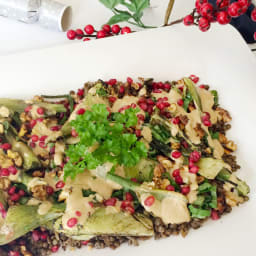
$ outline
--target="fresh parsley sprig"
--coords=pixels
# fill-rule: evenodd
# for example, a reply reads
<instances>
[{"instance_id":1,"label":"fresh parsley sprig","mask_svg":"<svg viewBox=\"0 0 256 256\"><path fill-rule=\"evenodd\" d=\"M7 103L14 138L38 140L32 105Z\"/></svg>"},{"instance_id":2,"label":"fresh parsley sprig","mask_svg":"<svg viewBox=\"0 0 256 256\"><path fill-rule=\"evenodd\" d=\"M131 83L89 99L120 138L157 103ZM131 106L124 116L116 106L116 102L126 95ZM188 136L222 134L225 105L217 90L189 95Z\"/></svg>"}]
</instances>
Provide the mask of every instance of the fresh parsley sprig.
<instances>
[{"instance_id":1,"label":"fresh parsley sprig","mask_svg":"<svg viewBox=\"0 0 256 256\"><path fill-rule=\"evenodd\" d=\"M133 25L135 25L144 28L152 28L152 26L147 26L143 23L141 19L143 15L144 10L149 7L150 3L150 0L99 0L104 6L111 10L114 14L109 20L107 23L110 25L121 22L127 22ZM121 6L121 9L117 8Z\"/></svg>"},{"instance_id":2,"label":"fresh parsley sprig","mask_svg":"<svg viewBox=\"0 0 256 256\"><path fill-rule=\"evenodd\" d=\"M86 169L91 170L107 162L111 162L115 165L119 164L129 167L134 166L138 163L140 159L147 156L147 149L144 143L137 140L136 134L127 133L125 129L136 125L138 120L136 114L140 110L131 108L127 109L124 114L120 113L115 113L110 116L105 104L96 104L92 106L91 110L87 110L83 115L78 115L76 119L71 122L71 126L75 129L79 136L80 142L74 145L70 145L66 151L66 156L70 159L64 168L64 178L70 177L75 178L78 173L82 173Z\"/></svg>"}]
</instances>

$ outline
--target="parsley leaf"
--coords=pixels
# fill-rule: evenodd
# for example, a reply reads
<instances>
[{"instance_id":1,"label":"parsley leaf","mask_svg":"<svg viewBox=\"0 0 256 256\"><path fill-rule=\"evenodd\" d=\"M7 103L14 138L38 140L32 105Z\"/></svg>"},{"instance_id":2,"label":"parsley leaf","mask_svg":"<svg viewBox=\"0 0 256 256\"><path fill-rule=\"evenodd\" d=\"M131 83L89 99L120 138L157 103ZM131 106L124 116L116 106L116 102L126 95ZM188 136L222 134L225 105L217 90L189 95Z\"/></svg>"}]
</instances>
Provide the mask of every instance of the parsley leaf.
<instances>
[{"instance_id":1,"label":"parsley leaf","mask_svg":"<svg viewBox=\"0 0 256 256\"><path fill-rule=\"evenodd\" d=\"M115 113L109 117L109 113L105 104L94 104L91 110L86 111L83 115L78 115L76 119L71 122L71 126L74 127L78 134L80 139L78 143L74 145L70 145L66 151L66 155L69 159L64 168L64 176L65 180L69 175L73 180L77 174L84 172L85 169L91 170L107 162L112 162L114 166L118 164L130 167L134 166L138 163L140 159L147 156L147 149L144 143L137 140L136 134L127 133L125 129L136 125L138 120L136 114L140 110L131 108L127 109L124 114L120 113Z\"/></svg>"}]
</instances>

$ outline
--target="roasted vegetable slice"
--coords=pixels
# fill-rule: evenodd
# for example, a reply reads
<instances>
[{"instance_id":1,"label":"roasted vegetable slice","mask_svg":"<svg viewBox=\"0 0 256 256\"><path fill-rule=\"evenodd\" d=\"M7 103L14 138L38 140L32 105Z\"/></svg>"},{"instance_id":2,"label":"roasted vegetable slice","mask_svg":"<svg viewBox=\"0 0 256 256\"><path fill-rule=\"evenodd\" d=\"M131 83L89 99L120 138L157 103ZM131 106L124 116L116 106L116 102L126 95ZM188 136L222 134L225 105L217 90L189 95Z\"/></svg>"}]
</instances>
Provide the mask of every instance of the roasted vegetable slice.
<instances>
[{"instance_id":1,"label":"roasted vegetable slice","mask_svg":"<svg viewBox=\"0 0 256 256\"><path fill-rule=\"evenodd\" d=\"M143 218L143 222L137 219L131 215L121 211L119 212L108 212L107 208L99 208L89 217L81 228L72 230L64 230L62 226L62 222L61 218L56 221L55 226L55 230L58 232L62 232L69 236L76 237L87 235L93 235L91 236L102 235L107 235L130 236L151 236L154 234L153 229L153 225L150 219L145 216Z\"/></svg>"},{"instance_id":2,"label":"roasted vegetable slice","mask_svg":"<svg viewBox=\"0 0 256 256\"><path fill-rule=\"evenodd\" d=\"M38 211L38 206L29 206L25 205L13 206L8 209L7 215L4 224L0 230L0 245L6 244L18 238L44 224L51 220L56 219L62 215L65 208L65 204L60 204L56 205L53 205L47 214L43 215L39 215L37 211Z\"/></svg>"}]
</instances>

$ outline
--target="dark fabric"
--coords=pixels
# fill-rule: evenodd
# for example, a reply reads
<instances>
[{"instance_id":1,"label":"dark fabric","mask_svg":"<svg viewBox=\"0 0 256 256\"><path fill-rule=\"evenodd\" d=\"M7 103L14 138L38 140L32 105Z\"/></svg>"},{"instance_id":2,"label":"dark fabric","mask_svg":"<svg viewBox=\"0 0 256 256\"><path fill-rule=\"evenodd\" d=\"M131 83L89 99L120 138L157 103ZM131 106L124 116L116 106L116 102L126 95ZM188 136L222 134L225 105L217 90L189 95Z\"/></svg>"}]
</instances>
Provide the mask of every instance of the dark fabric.
<instances>
[{"instance_id":1,"label":"dark fabric","mask_svg":"<svg viewBox=\"0 0 256 256\"><path fill-rule=\"evenodd\" d=\"M250 17L251 15L252 9L253 11L254 6L255 5L251 4L246 13L243 15L237 18L233 18L231 22L231 23L241 34L248 44L249 43L255 43L255 41L253 37L254 32L256 32L256 22L253 22ZM214 5L216 5L216 0L209 0L210 3ZM231 2L235 2L237 0L231 0Z\"/></svg>"}]
</instances>

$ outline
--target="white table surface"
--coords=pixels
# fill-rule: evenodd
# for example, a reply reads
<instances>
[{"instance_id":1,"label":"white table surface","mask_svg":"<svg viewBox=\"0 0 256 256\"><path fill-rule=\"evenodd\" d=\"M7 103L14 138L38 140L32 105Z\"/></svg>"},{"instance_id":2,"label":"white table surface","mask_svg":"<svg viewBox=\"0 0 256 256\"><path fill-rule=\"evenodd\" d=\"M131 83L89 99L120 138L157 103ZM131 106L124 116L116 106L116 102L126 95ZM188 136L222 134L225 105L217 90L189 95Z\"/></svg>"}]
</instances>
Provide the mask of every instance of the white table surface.
<instances>
[{"instance_id":1,"label":"white table surface","mask_svg":"<svg viewBox=\"0 0 256 256\"><path fill-rule=\"evenodd\" d=\"M0 17L0 55L5 55L35 49L54 46L61 44L66 44L71 43L67 39L65 33L52 31L42 28L37 25L26 24L5 18ZM58 0L58 1L72 6L73 10L73 20L71 28L82 28L87 24L92 24L99 28L103 24L108 20L112 13L96 0ZM158 25L162 25L166 8L169 0L151 0L151 7L145 13L144 20L145 24ZM175 3L171 19L174 20L184 16L192 10L195 0L177 0ZM140 30L137 27L136 30Z\"/></svg>"}]
</instances>

